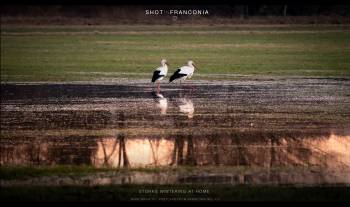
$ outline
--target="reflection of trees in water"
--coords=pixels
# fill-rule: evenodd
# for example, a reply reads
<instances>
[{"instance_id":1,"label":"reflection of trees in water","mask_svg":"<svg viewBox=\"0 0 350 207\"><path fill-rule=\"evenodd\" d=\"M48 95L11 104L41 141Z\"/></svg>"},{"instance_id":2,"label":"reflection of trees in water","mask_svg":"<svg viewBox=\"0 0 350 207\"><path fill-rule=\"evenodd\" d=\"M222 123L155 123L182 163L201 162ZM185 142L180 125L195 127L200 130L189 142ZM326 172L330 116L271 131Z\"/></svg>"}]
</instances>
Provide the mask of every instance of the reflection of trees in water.
<instances>
[{"instance_id":1,"label":"reflection of trees in water","mask_svg":"<svg viewBox=\"0 0 350 207\"><path fill-rule=\"evenodd\" d=\"M192 135L187 135L177 134L175 137L174 149L173 150L172 157L170 165L196 165L196 160L195 149Z\"/></svg>"},{"instance_id":2,"label":"reflection of trees in water","mask_svg":"<svg viewBox=\"0 0 350 207\"><path fill-rule=\"evenodd\" d=\"M5 146L1 149L1 163L11 164L28 165L41 165L64 164L73 164L77 165L84 164L91 164L91 156L95 151L97 147L96 141L91 137L84 137L68 136L70 137L56 138L30 138L30 141L26 140L20 141L14 144L9 144Z\"/></svg>"},{"instance_id":3,"label":"reflection of trees in water","mask_svg":"<svg viewBox=\"0 0 350 207\"><path fill-rule=\"evenodd\" d=\"M181 129L185 131L182 131L178 132L175 136L174 146L173 153L170 165L196 165L196 159L195 146L192 133L193 117L193 105L192 101L188 101L192 104L191 105L189 112L185 111L187 114L188 112L186 119L182 115L178 118L175 117L174 121L174 125L177 129ZM184 113L183 108L179 107L180 112ZM190 100L188 99L180 99L183 100ZM182 106L184 105L179 105Z\"/></svg>"},{"instance_id":4,"label":"reflection of trees in water","mask_svg":"<svg viewBox=\"0 0 350 207\"><path fill-rule=\"evenodd\" d=\"M129 167L130 163L127 155L126 142L126 138L124 133L122 129L126 128L126 124L125 113L123 112L119 112L117 118L116 116L117 122L119 124L117 124L119 131L116 132L115 140L109 153L107 155L107 147L110 147L105 145L103 139L100 139L100 141L103 153L103 157L104 161L103 165L110 165L110 158L114 158L113 155L115 154L115 150L118 150L118 165L117 163L118 168L121 167Z\"/></svg>"},{"instance_id":5,"label":"reflection of trees in water","mask_svg":"<svg viewBox=\"0 0 350 207\"><path fill-rule=\"evenodd\" d=\"M107 152L108 145L107 147L105 143L104 144L104 139L102 138L100 138L100 143L102 147L103 155L103 161L102 165L108 166L111 158L113 159L113 155L116 149L118 143L117 140L114 142L113 143L111 152Z\"/></svg>"},{"instance_id":6,"label":"reflection of trees in water","mask_svg":"<svg viewBox=\"0 0 350 207\"><path fill-rule=\"evenodd\" d=\"M196 165L196 159L194 146L193 142L193 138L192 135L189 135L187 140L188 142L187 155L186 160L186 164L192 165Z\"/></svg>"},{"instance_id":7,"label":"reflection of trees in water","mask_svg":"<svg viewBox=\"0 0 350 207\"><path fill-rule=\"evenodd\" d=\"M155 140L148 139L150 146L154 162L154 165L157 166L158 166L159 160L158 154L158 150L160 145L159 139L155 139Z\"/></svg>"},{"instance_id":8,"label":"reflection of trees in water","mask_svg":"<svg viewBox=\"0 0 350 207\"><path fill-rule=\"evenodd\" d=\"M241 139L238 134L232 134L231 137L231 144L234 146L238 146L235 149L237 157L236 160L236 165L249 165L248 157L246 156L247 154L247 150L248 149L244 148L244 143L241 142L245 141Z\"/></svg>"},{"instance_id":9,"label":"reflection of trees in water","mask_svg":"<svg viewBox=\"0 0 350 207\"><path fill-rule=\"evenodd\" d=\"M125 135L123 133L119 133L117 137L117 139L119 143L118 160L118 167L122 166L121 165L121 159L123 159L123 163L122 167L129 167L130 165L126 150L125 141Z\"/></svg>"},{"instance_id":10,"label":"reflection of trees in water","mask_svg":"<svg viewBox=\"0 0 350 207\"><path fill-rule=\"evenodd\" d=\"M204 165L219 164L241 166L265 166L265 167L294 165L309 166L313 165L322 166L326 166L339 159L339 155L330 153L317 147L318 143L317 139L326 146L332 149L333 145L327 141L331 135L327 134L322 137L305 137L301 135L297 137L293 137L293 135L288 135L269 133L254 132L250 133L236 133L224 134L214 133L204 138L200 138L195 142L197 159L198 163L202 163Z\"/></svg>"},{"instance_id":11,"label":"reflection of trees in water","mask_svg":"<svg viewBox=\"0 0 350 207\"><path fill-rule=\"evenodd\" d=\"M49 145L47 150L48 154L48 158L52 163L63 164L91 164L91 156L94 151L97 147L96 141L88 137L69 137L64 139L64 141L60 141L60 140Z\"/></svg>"},{"instance_id":12,"label":"reflection of trees in water","mask_svg":"<svg viewBox=\"0 0 350 207\"><path fill-rule=\"evenodd\" d=\"M28 146L24 147L23 151L20 152L25 155L27 161L29 161L29 163L35 165L46 164L45 161L46 160L41 152L44 150L44 146L41 145L40 142L30 142Z\"/></svg>"},{"instance_id":13,"label":"reflection of trees in water","mask_svg":"<svg viewBox=\"0 0 350 207\"><path fill-rule=\"evenodd\" d=\"M43 154L43 151L46 151L47 145L43 146L38 140L32 140L29 142L23 140L22 144L8 142L10 143L1 143L1 164L6 164L19 165L23 164L30 165L35 165L48 164L47 154Z\"/></svg>"},{"instance_id":14,"label":"reflection of trees in water","mask_svg":"<svg viewBox=\"0 0 350 207\"><path fill-rule=\"evenodd\" d=\"M240 132L224 134L219 132L208 135L198 135L194 137L190 132L188 136L184 130L176 134L171 164L221 165L242 166L259 166L268 168L282 166L311 166L343 168L349 169L350 160L345 157L350 154L346 152L347 148L350 144L346 138L332 135L328 133L325 134L303 135L303 133L297 134L270 133L256 132ZM178 121L177 128L182 128L185 126ZM331 137L337 137L338 141Z\"/></svg>"},{"instance_id":15,"label":"reflection of trees in water","mask_svg":"<svg viewBox=\"0 0 350 207\"><path fill-rule=\"evenodd\" d=\"M125 143L126 140L125 135L123 132L119 132L117 136L117 139L119 143L119 148L118 155L119 153L118 162L118 167L120 167L121 163L121 159L123 159L123 167L129 167L130 165L129 160L127 154ZM126 128L125 112L120 112L118 118L118 127L119 129L123 129Z\"/></svg>"},{"instance_id":16,"label":"reflection of trees in water","mask_svg":"<svg viewBox=\"0 0 350 207\"><path fill-rule=\"evenodd\" d=\"M209 148L210 153L211 152L213 160L213 164L215 165L219 165L220 164L219 147L219 136L216 135L218 134L214 134L211 138L208 139L209 146L213 146Z\"/></svg>"},{"instance_id":17,"label":"reflection of trees in water","mask_svg":"<svg viewBox=\"0 0 350 207\"><path fill-rule=\"evenodd\" d=\"M208 135L194 135L191 131L186 130L176 133L173 141L162 142L157 138L148 138L144 141L141 139L131 140L127 146L126 136L120 131L112 138L96 140L96 137L69 137L52 139L52 138L15 142L6 141L2 140L1 151L1 164L43 165L50 164L81 164L108 165L122 167L129 167L131 163L159 165L220 165L243 166L260 166L268 168L279 166L307 166L332 167L332 169L350 169L350 144L348 136L339 136L331 134L321 134L302 136L302 134L295 135L254 132L241 132L224 134L219 132ZM176 123L178 128L184 128L191 123L180 118ZM146 153L144 159L136 154L139 149ZM132 149L125 149L132 146Z\"/></svg>"}]
</instances>

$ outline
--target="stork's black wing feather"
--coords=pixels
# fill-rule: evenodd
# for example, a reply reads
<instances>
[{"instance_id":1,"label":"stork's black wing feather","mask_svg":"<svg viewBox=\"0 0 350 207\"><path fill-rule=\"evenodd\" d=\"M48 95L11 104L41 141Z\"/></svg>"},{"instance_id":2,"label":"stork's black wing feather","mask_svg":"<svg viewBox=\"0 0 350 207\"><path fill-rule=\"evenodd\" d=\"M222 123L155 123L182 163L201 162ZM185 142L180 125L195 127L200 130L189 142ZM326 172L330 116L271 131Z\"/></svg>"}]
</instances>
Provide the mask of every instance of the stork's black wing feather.
<instances>
[{"instance_id":1,"label":"stork's black wing feather","mask_svg":"<svg viewBox=\"0 0 350 207\"><path fill-rule=\"evenodd\" d=\"M174 74L170 77L169 82L171 82L175 80L176 79L186 76L186 74L184 74L180 73L181 69L178 69L178 70L174 72Z\"/></svg>"},{"instance_id":2,"label":"stork's black wing feather","mask_svg":"<svg viewBox=\"0 0 350 207\"><path fill-rule=\"evenodd\" d=\"M154 82L161 77L165 75L160 75L160 72L162 71L157 70L155 71L154 71L152 79L152 82Z\"/></svg>"}]
</instances>

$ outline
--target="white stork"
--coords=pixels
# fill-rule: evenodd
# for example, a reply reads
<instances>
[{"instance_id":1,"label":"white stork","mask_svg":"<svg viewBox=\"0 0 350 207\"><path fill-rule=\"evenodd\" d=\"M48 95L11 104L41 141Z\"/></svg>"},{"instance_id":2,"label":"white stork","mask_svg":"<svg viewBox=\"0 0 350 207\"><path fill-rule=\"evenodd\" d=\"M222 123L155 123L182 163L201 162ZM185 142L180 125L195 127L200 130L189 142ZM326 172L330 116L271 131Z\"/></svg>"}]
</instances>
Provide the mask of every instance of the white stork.
<instances>
[{"instance_id":1,"label":"white stork","mask_svg":"<svg viewBox=\"0 0 350 207\"><path fill-rule=\"evenodd\" d=\"M195 69L199 69L197 67L192 60L189 60L187 66L183 66L181 67L176 71L174 73L170 78L169 83L173 82L174 81L179 80L181 84L182 79L183 80L186 80L188 77L189 79L191 78L193 74Z\"/></svg>"},{"instance_id":2,"label":"white stork","mask_svg":"<svg viewBox=\"0 0 350 207\"><path fill-rule=\"evenodd\" d=\"M167 75L168 69L168 64L166 59L162 59L161 62L161 66L156 69L153 74L152 81L152 83L156 82L157 84L157 93L159 93L160 87L160 81Z\"/></svg>"}]
</instances>

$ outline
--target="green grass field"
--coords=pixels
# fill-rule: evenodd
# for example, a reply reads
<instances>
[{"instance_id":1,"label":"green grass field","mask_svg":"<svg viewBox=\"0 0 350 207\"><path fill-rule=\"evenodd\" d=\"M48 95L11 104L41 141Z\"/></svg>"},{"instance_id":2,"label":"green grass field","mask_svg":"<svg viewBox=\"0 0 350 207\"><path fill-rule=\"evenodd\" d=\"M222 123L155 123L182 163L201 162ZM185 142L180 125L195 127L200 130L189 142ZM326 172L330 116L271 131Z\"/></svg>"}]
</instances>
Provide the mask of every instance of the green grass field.
<instances>
[{"instance_id":1,"label":"green grass field","mask_svg":"<svg viewBox=\"0 0 350 207\"><path fill-rule=\"evenodd\" d=\"M1 81L69 81L102 80L118 78L149 78L154 68L158 66L161 58L167 58L170 65L170 73L175 71L176 67L184 65L190 58L197 62L199 69L196 73L204 76L192 77L198 80L208 74L259 75L278 76L282 75L299 76L345 77L350 76L350 25L330 26L289 26L255 25L227 26L65 26L11 26L1 25Z\"/></svg>"}]
</instances>

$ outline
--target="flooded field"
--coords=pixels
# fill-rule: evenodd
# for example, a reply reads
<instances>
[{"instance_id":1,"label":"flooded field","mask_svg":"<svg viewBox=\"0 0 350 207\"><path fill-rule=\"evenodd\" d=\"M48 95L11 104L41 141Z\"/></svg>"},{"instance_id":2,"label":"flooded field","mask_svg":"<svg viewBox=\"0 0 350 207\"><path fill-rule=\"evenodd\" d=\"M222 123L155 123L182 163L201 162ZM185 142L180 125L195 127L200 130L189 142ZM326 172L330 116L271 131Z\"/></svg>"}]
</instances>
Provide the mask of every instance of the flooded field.
<instances>
[{"instance_id":1,"label":"flooded field","mask_svg":"<svg viewBox=\"0 0 350 207\"><path fill-rule=\"evenodd\" d=\"M146 81L131 82L123 81L117 83L101 84L97 82L75 83L34 83L30 84L10 83L1 85L1 165L12 166L91 165L97 167L127 168L166 167L197 166L196 171L189 173L180 173L176 171L154 173L134 172L119 174L114 172L76 178L45 178L47 183L53 184L62 183L88 184L153 183L163 184L182 183L271 184L350 184L350 79L339 79L297 78L293 79L277 79L234 81L205 81L191 82L181 86L177 84L163 84L159 95L154 90L154 86ZM43 178L22 181L32 184Z\"/></svg>"}]
</instances>

